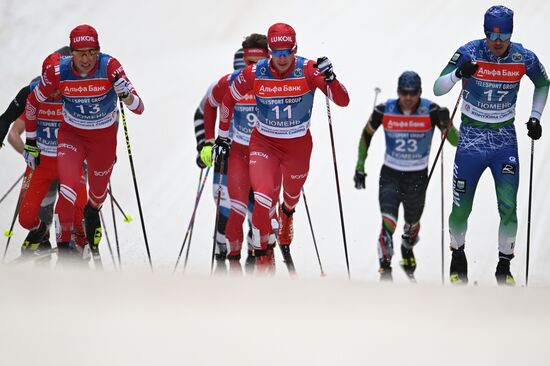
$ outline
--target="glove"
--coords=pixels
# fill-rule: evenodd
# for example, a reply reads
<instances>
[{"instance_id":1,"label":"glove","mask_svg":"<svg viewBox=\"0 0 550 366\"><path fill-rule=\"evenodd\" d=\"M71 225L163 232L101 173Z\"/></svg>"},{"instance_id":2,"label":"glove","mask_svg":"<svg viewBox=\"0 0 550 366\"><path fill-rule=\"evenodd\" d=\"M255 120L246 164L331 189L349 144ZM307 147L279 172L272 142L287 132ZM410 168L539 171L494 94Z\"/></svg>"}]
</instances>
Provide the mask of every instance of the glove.
<instances>
[{"instance_id":1,"label":"glove","mask_svg":"<svg viewBox=\"0 0 550 366\"><path fill-rule=\"evenodd\" d=\"M532 117L526 124L528 131L528 135L531 139L536 140L537 140L541 137L542 133L542 126L540 125L540 121L536 118Z\"/></svg>"},{"instance_id":2,"label":"glove","mask_svg":"<svg viewBox=\"0 0 550 366\"><path fill-rule=\"evenodd\" d=\"M357 189L365 189L366 187L365 181L367 174L364 172L363 172L356 170L355 173L354 177L355 187Z\"/></svg>"},{"instance_id":3,"label":"glove","mask_svg":"<svg viewBox=\"0 0 550 366\"><path fill-rule=\"evenodd\" d=\"M480 66L474 61L468 60L460 65L460 67L455 71L455 75L460 78L468 78L472 76L477 70Z\"/></svg>"},{"instance_id":4,"label":"glove","mask_svg":"<svg viewBox=\"0 0 550 366\"><path fill-rule=\"evenodd\" d=\"M214 152L213 154L213 158L217 163L219 159L223 159L218 162L222 162L225 164L229 155L230 147L231 143L231 139L219 136L215 139L215 143L212 148Z\"/></svg>"},{"instance_id":5,"label":"glove","mask_svg":"<svg viewBox=\"0 0 550 366\"><path fill-rule=\"evenodd\" d=\"M200 153L198 153L196 159L196 163L199 168L202 169L206 168L207 166L202 160Z\"/></svg>"},{"instance_id":6,"label":"glove","mask_svg":"<svg viewBox=\"0 0 550 366\"><path fill-rule=\"evenodd\" d=\"M336 77L336 76L333 71L333 67L331 62L327 57L323 56L323 57L318 58L316 63L313 66L318 69L321 74L323 74L325 81L329 83L333 81Z\"/></svg>"},{"instance_id":7,"label":"glove","mask_svg":"<svg viewBox=\"0 0 550 366\"><path fill-rule=\"evenodd\" d=\"M200 160L203 166L211 167L212 165L212 157L213 143L211 142L207 142L203 144L203 145L200 152L199 158L197 159L197 163L200 168L199 160Z\"/></svg>"},{"instance_id":8,"label":"glove","mask_svg":"<svg viewBox=\"0 0 550 366\"><path fill-rule=\"evenodd\" d=\"M448 108L444 107L443 107L439 109L438 110L439 124L441 128L446 129L450 126L450 114Z\"/></svg>"},{"instance_id":9,"label":"glove","mask_svg":"<svg viewBox=\"0 0 550 366\"><path fill-rule=\"evenodd\" d=\"M119 78L114 82L113 86L116 94L122 99L124 99L128 97L130 93L130 85L128 81L124 78Z\"/></svg>"},{"instance_id":10,"label":"glove","mask_svg":"<svg viewBox=\"0 0 550 366\"><path fill-rule=\"evenodd\" d=\"M27 139L25 144L24 147L23 156L28 166L33 170L39 165L40 161L40 151L36 144L36 140L32 139Z\"/></svg>"}]
</instances>

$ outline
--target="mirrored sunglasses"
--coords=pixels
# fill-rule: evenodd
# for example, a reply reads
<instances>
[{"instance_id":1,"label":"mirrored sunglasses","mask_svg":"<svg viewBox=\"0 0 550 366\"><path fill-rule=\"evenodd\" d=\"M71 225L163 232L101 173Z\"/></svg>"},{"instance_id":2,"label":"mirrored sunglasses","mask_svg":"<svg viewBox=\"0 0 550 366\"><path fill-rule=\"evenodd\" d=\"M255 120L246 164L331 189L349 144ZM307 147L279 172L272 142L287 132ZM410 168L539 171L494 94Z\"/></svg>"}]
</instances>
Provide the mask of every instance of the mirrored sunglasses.
<instances>
[{"instance_id":1,"label":"mirrored sunglasses","mask_svg":"<svg viewBox=\"0 0 550 366\"><path fill-rule=\"evenodd\" d=\"M81 57L86 56L91 57L97 55L97 53L100 51L97 49L90 49L88 50L71 50L72 54L75 56Z\"/></svg>"},{"instance_id":2,"label":"mirrored sunglasses","mask_svg":"<svg viewBox=\"0 0 550 366\"><path fill-rule=\"evenodd\" d=\"M283 56L288 57L293 53L296 51L296 47L292 47L294 48L288 49L276 50L270 49L271 54L275 57L279 57Z\"/></svg>"},{"instance_id":3,"label":"mirrored sunglasses","mask_svg":"<svg viewBox=\"0 0 550 366\"><path fill-rule=\"evenodd\" d=\"M508 41L511 37L512 34L510 33L498 33L490 32L486 34L487 38L491 40L491 41L495 41L499 39L503 42Z\"/></svg>"}]
</instances>

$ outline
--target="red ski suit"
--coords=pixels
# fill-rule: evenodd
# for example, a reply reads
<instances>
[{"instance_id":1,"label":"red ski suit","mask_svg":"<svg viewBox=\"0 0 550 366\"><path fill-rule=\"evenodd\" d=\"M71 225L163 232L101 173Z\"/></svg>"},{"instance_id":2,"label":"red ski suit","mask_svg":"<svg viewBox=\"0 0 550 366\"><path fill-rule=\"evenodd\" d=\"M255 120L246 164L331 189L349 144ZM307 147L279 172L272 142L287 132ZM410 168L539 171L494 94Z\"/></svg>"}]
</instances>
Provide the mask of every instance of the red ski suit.
<instances>
[{"instance_id":1,"label":"red ski suit","mask_svg":"<svg viewBox=\"0 0 550 366\"><path fill-rule=\"evenodd\" d=\"M231 204L231 208L225 233L230 250L230 255L236 255L240 253L244 237L242 226L248 211L248 203L251 186L249 176L249 146L250 134L257 119L256 105L252 90L247 95L239 100L235 106L236 113L233 114L231 151L228 161L228 188ZM204 110L205 135L207 140L214 135L217 107L221 104L224 96L228 92L232 74L224 75L210 90ZM279 179L271 196L276 201L280 190L280 171L278 172ZM275 209L270 211L270 217L274 217Z\"/></svg>"},{"instance_id":2,"label":"red ski suit","mask_svg":"<svg viewBox=\"0 0 550 366\"><path fill-rule=\"evenodd\" d=\"M312 141L309 129L314 90L319 89L339 106L346 106L349 102L349 96L344 86L337 79L327 84L323 76L313 65L312 61L297 56L287 72L280 76L270 60L263 60L254 65L246 67L231 85L229 92L224 97L221 109L219 135L227 138L229 125L235 104L252 90L258 106L258 119L251 136L249 148L249 171L251 184L255 194L255 206L252 220L254 227L260 231L260 243L255 242L262 250L267 247L271 226L269 213L276 203L273 199L273 191L280 181L279 170L282 174L284 206L291 211L297 204L309 171L309 164L312 147Z\"/></svg>"},{"instance_id":3,"label":"red ski suit","mask_svg":"<svg viewBox=\"0 0 550 366\"><path fill-rule=\"evenodd\" d=\"M26 138L34 138L36 133L36 111L38 103L58 91L62 94L63 106L63 114L64 120L59 129L57 152L60 188L60 196L55 209L61 226L57 231L57 242L66 242L70 240L77 188L80 181L80 172L85 160L88 168L89 202L92 207L100 208L106 197L108 184L116 156L116 122L118 114L116 93L113 88L114 81L123 77L129 82L121 65L116 59L106 54L98 53L95 67L86 75L82 76L74 68L72 57L61 58L59 62L44 70L41 81L27 99L26 114ZM145 107L130 83L130 90L134 96L134 102L127 108L140 115Z\"/></svg>"}]
</instances>

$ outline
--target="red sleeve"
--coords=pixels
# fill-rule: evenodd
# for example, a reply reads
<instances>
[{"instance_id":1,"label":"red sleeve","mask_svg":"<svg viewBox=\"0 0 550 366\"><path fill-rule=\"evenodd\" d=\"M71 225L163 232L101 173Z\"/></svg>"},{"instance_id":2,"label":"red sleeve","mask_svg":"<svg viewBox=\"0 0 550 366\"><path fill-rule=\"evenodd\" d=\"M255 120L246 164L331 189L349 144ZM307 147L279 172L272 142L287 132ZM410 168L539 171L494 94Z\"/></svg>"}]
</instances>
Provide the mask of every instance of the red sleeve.
<instances>
[{"instance_id":1,"label":"red sleeve","mask_svg":"<svg viewBox=\"0 0 550 366\"><path fill-rule=\"evenodd\" d=\"M222 102L224 96L227 92L229 88L229 74L219 79L217 83L213 87L208 90L207 97L204 107L204 119L205 137L205 141L213 141L215 137L215 127L217 115L217 111L218 107Z\"/></svg>"},{"instance_id":2,"label":"red sleeve","mask_svg":"<svg viewBox=\"0 0 550 366\"><path fill-rule=\"evenodd\" d=\"M219 136L224 137L229 137L229 124L232 117L234 105L254 87L255 75L255 65L249 65L240 72L228 88L228 92L225 93L220 109Z\"/></svg>"},{"instance_id":3,"label":"red sleeve","mask_svg":"<svg viewBox=\"0 0 550 366\"><path fill-rule=\"evenodd\" d=\"M134 102L130 105L128 105L128 109L137 114L142 114L144 110L144 105L133 85L127 76L122 66L119 61L115 58L111 57L108 63L107 68L107 74L110 82L113 83L119 78L123 78L129 83L129 87L130 91L134 96Z\"/></svg>"},{"instance_id":4,"label":"red sleeve","mask_svg":"<svg viewBox=\"0 0 550 366\"><path fill-rule=\"evenodd\" d=\"M329 83L326 82L323 76L318 69L313 67L314 62L308 59L306 67L306 76L308 81L311 87L320 89L323 93L329 97L336 105L344 107L348 105L350 100L348 93L345 87L336 79Z\"/></svg>"},{"instance_id":5,"label":"red sleeve","mask_svg":"<svg viewBox=\"0 0 550 366\"><path fill-rule=\"evenodd\" d=\"M36 114L40 103L44 101L58 90L59 82L59 71L56 72L56 69L59 64L55 65L48 64L43 71L40 81L27 98L25 109L25 122L26 138L35 139L36 137Z\"/></svg>"}]
</instances>

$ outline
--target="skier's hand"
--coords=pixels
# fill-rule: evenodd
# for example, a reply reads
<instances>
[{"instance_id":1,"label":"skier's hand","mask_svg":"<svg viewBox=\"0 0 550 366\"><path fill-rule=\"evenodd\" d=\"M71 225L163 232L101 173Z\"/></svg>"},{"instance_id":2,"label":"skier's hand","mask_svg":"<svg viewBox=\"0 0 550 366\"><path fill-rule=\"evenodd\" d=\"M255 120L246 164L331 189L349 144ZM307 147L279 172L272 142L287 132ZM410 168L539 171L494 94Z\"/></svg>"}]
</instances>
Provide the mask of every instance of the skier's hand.
<instances>
[{"instance_id":1,"label":"skier's hand","mask_svg":"<svg viewBox=\"0 0 550 366\"><path fill-rule=\"evenodd\" d=\"M218 136L215 141L213 148L212 146L213 152L213 159L217 162L221 164L222 161L226 164L229 154L231 142L231 139L229 138Z\"/></svg>"},{"instance_id":2,"label":"skier's hand","mask_svg":"<svg viewBox=\"0 0 550 366\"><path fill-rule=\"evenodd\" d=\"M528 131L528 136L534 140L538 140L541 137L542 133L542 127L539 120L533 117L529 119L529 120L526 124Z\"/></svg>"},{"instance_id":3,"label":"skier's hand","mask_svg":"<svg viewBox=\"0 0 550 366\"><path fill-rule=\"evenodd\" d=\"M34 139L27 139L25 144L24 147L23 156L28 166L33 170L39 165L40 161L40 151L36 144L36 140Z\"/></svg>"},{"instance_id":4,"label":"skier's hand","mask_svg":"<svg viewBox=\"0 0 550 366\"><path fill-rule=\"evenodd\" d=\"M444 107L443 107L438 110L439 124L439 125L442 129L446 129L451 126L450 125L451 121L450 120L450 114L448 108Z\"/></svg>"},{"instance_id":5,"label":"skier's hand","mask_svg":"<svg viewBox=\"0 0 550 366\"><path fill-rule=\"evenodd\" d=\"M121 99L124 99L128 97L130 93L130 85L128 81L123 77L116 80L113 85L115 92Z\"/></svg>"},{"instance_id":6,"label":"skier's hand","mask_svg":"<svg viewBox=\"0 0 550 366\"><path fill-rule=\"evenodd\" d=\"M472 76L476 72L479 67L479 66L476 62L471 60L468 60L463 63L460 66L455 72L455 75L460 78L468 78Z\"/></svg>"},{"instance_id":7,"label":"skier's hand","mask_svg":"<svg viewBox=\"0 0 550 366\"><path fill-rule=\"evenodd\" d=\"M336 77L336 76L333 71L333 66L331 62L327 57L323 56L323 57L318 58L316 63L313 66L318 69L320 73L324 76L325 80L329 83L333 81Z\"/></svg>"},{"instance_id":8,"label":"skier's hand","mask_svg":"<svg viewBox=\"0 0 550 366\"><path fill-rule=\"evenodd\" d=\"M366 184L365 182L367 174L364 172L363 172L356 170L355 173L354 178L355 188L358 189L364 189L366 188Z\"/></svg>"},{"instance_id":9,"label":"skier's hand","mask_svg":"<svg viewBox=\"0 0 550 366\"><path fill-rule=\"evenodd\" d=\"M207 166L202 160L201 155L202 154L198 153L196 159L196 163L199 168L202 169L206 168Z\"/></svg>"},{"instance_id":10,"label":"skier's hand","mask_svg":"<svg viewBox=\"0 0 550 366\"><path fill-rule=\"evenodd\" d=\"M212 157L213 143L211 142L207 142L205 143L204 143L201 149L199 157L197 160L197 164L201 167L200 163L199 165L199 160L201 161L204 167L211 167L212 165Z\"/></svg>"}]
</instances>

